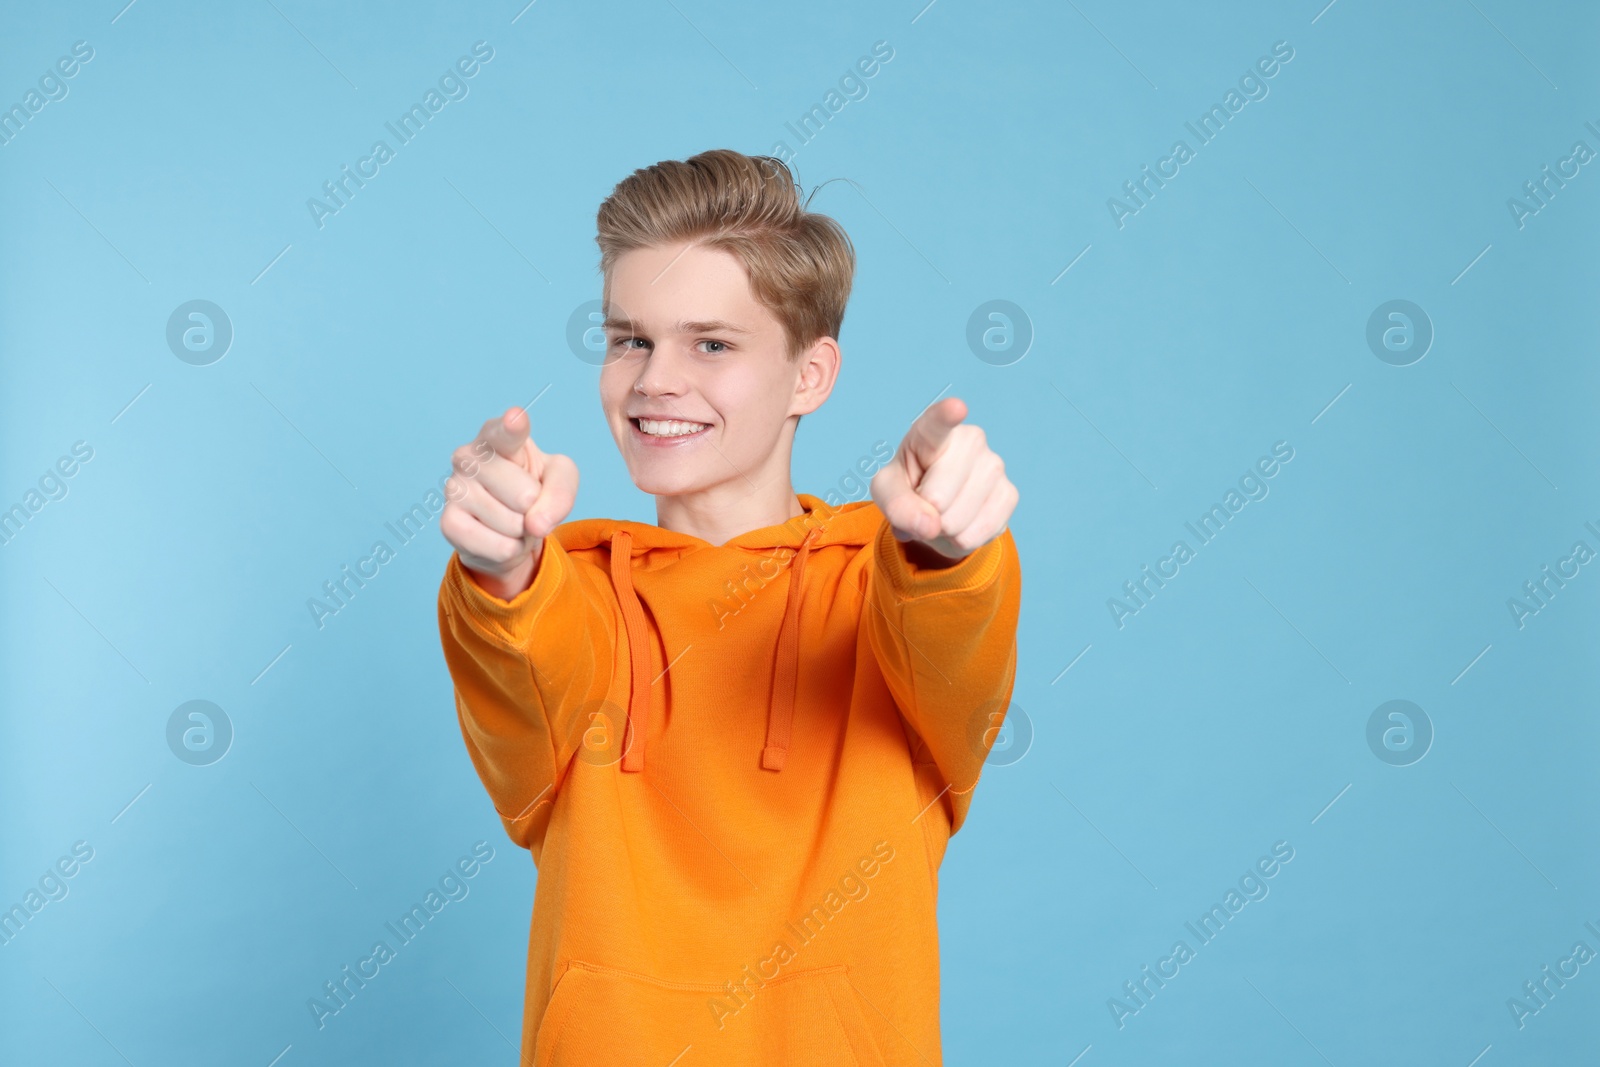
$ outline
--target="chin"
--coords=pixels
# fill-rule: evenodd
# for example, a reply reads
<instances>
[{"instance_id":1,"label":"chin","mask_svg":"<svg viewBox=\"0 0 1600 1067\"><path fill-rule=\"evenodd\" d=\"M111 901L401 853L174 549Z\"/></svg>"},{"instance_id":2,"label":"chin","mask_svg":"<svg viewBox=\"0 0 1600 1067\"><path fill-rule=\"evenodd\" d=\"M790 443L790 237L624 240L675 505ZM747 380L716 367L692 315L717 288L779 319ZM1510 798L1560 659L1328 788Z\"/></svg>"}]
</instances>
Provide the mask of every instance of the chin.
<instances>
[{"instance_id":1,"label":"chin","mask_svg":"<svg viewBox=\"0 0 1600 1067\"><path fill-rule=\"evenodd\" d=\"M667 468L669 464L629 464L629 472L632 482L640 491L655 496L678 496L704 488L710 480L689 469L673 470Z\"/></svg>"}]
</instances>

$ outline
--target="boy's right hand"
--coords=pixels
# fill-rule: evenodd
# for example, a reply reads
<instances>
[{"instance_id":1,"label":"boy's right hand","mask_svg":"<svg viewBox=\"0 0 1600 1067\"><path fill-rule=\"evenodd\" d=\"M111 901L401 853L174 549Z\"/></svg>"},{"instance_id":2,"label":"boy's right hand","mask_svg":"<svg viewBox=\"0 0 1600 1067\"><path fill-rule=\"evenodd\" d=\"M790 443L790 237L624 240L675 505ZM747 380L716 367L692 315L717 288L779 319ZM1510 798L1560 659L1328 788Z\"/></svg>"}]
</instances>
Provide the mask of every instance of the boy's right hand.
<instances>
[{"instance_id":1,"label":"boy's right hand","mask_svg":"<svg viewBox=\"0 0 1600 1067\"><path fill-rule=\"evenodd\" d=\"M538 565L544 537L565 519L574 505L579 479L576 464L567 456L541 452L530 439L527 412L514 406L501 417L486 422L473 442L456 449L452 458L455 472L445 483L447 501L440 518L441 533L457 552L462 563L482 588L507 602L528 588Z\"/></svg>"}]
</instances>

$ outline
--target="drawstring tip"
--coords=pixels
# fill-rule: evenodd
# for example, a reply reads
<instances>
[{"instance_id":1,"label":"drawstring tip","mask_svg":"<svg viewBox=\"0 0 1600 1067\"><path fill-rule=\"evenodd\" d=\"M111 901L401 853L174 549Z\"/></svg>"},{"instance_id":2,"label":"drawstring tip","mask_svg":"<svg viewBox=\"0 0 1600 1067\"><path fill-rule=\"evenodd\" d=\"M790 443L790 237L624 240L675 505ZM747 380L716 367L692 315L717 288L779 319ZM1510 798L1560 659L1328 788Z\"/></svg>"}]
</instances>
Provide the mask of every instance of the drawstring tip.
<instances>
[{"instance_id":1,"label":"drawstring tip","mask_svg":"<svg viewBox=\"0 0 1600 1067\"><path fill-rule=\"evenodd\" d=\"M768 745L763 748L761 764L764 769L775 771L781 771L785 763L787 750L774 745Z\"/></svg>"},{"instance_id":2,"label":"drawstring tip","mask_svg":"<svg viewBox=\"0 0 1600 1067\"><path fill-rule=\"evenodd\" d=\"M643 770L643 745L638 742L631 715L625 726L623 741L623 756L620 762L620 767L623 772L636 773Z\"/></svg>"}]
</instances>

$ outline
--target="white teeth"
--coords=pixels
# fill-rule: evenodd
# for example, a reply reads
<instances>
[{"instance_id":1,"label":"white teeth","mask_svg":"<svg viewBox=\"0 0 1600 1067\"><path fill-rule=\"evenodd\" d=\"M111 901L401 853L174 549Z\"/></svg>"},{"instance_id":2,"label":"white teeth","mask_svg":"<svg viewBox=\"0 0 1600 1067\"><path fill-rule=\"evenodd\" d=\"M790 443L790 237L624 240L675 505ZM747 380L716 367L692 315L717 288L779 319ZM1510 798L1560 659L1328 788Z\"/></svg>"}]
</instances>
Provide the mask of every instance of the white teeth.
<instances>
[{"instance_id":1,"label":"white teeth","mask_svg":"<svg viewBox=\"0 0 1600 1067\"><path fill-rule=\"evenodd\" d=\"M638 424L642 432L650 435L672 437L691 434L705 428L707 424L694 423L675 420L660 421L639 419Z\"/></svg>"}]
</instances>

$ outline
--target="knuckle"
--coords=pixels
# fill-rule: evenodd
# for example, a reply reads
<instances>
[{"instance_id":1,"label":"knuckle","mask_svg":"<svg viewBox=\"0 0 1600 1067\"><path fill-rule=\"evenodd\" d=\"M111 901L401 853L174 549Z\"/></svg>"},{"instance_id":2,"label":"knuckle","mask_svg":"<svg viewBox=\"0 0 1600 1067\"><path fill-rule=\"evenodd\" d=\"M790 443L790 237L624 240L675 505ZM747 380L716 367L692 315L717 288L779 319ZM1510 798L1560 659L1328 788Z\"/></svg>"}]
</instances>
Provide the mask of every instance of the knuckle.
<instances>
[{"instance_id":1,"label":"knuckle","mask_svg":"<svg viewBox=\"0 0 1600 1067\"><path fill-rule=\"evenodd\" d=\"M464 532L464 513L458 505L452 504L447 504L440 518L440 525L441 533L453 544L460 548L459 543Z\"/></svg>"}]
</instances>

